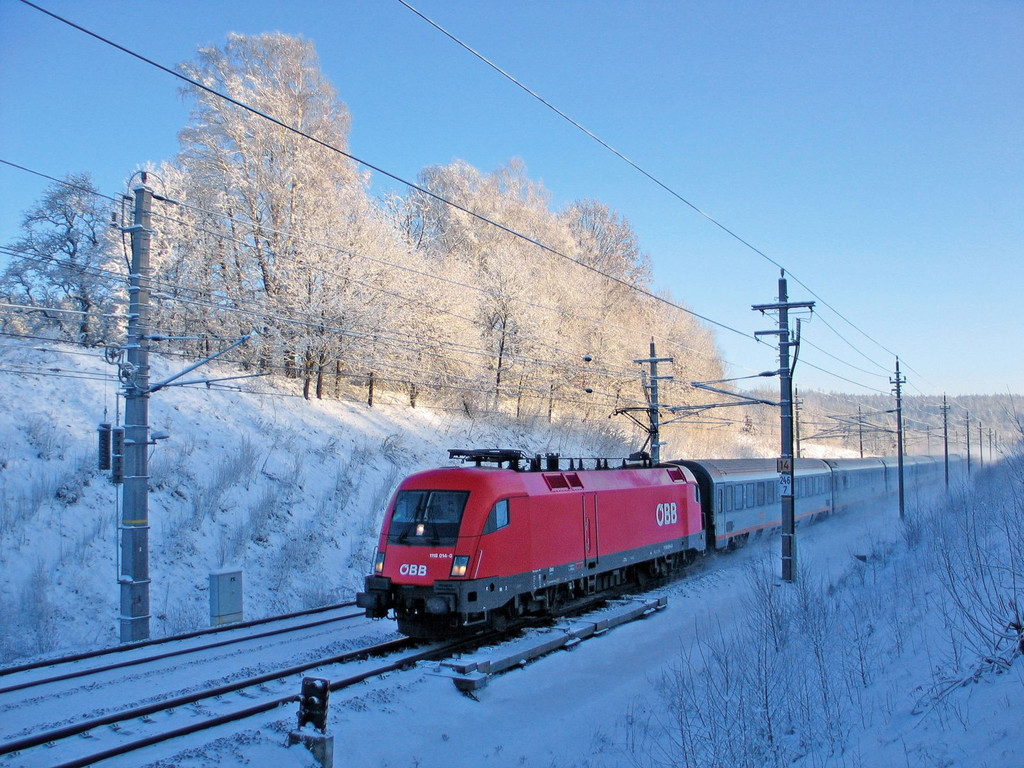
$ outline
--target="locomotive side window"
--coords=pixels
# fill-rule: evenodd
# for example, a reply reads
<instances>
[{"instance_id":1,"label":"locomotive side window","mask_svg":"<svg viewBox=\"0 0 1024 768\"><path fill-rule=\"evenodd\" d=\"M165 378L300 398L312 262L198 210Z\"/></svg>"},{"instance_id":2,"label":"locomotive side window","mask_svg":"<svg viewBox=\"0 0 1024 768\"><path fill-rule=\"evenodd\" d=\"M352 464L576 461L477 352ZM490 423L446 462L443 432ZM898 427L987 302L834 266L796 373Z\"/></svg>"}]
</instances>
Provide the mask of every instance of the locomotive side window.
<instances>
[{"instance_id":1,"label":"locomotive side window","mask_svg":"<svg viewBox=\"0 0 1024 768\"><path fill-rule=\"evenodd\" d=\"M456 543L463 514L469 494L467 491L428 490L408 490L397 493L388 536L389 543L422 546L451 545Z\"/></svg>"},{"instance_id":2,"label":"locomotive side window","mask_svg":"<svg viewBox=\"0 0 1024 768\"><path fill-rule=\"evenodd\" d=\"M745 504L746 507L751 508L755 506L755 483L746 483Z\"/></svg>"},{"instance_id":3,"label":"locomotive side window","mask_svg":"<svg viewBox=\"0 0 1024 768\"><path fill-rule=\"evenodd\" d=\"M490 511L483 530L483 534L488 534L496 531L509 525L509 503L506 498L497 502Z\"/></svg>"},{"instance_id":4,"label":"locomotive side window","mask_svg":"<svg viewBox=\"0 0 1024 768\"><path fill-rule=\"evenodd\" d=\"M734 488L735 498L734 507L737 511L743 508L743 485L735 485Z\"/></svg>"},{"instance_id":5,"label":"locomotive side window","mask_svg":"<svg viewBox=\"0 0 1024 768\"><path fill-rule=\"evenodd\" d=\"M766 492L765 483L759 483L757 487L757 506L765 506Z\"/></svg>"}]
</instances>

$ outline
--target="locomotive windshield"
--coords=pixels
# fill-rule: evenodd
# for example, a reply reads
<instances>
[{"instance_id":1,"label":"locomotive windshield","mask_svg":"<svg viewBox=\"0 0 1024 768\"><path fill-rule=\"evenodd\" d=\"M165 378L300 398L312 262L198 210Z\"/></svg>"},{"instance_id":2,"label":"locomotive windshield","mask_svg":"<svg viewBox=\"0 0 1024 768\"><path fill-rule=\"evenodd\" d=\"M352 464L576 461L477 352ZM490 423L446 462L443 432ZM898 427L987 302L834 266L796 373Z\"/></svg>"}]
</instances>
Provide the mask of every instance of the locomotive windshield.
<instances>
[{"instance_id":1,"label":"locomotive windshield","mask_svg":"<svg viewBox=\"0 0 1024 768\"><path fill-rule=\"evenodd\" d=\"M431 490L407 490L397 493L388 534L388 543L393 544L427 546L454 545L457 540L462 517L469 495L469 491Z\"/></svg>"}]
</instances>

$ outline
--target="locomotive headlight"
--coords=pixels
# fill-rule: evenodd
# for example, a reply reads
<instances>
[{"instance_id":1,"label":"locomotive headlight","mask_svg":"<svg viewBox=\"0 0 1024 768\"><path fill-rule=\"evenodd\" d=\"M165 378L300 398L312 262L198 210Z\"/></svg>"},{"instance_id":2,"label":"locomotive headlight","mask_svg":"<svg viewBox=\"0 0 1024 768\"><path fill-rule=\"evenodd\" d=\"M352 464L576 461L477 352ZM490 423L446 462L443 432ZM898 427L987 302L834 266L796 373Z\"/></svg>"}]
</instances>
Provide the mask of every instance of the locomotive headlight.
<instances>
[{"instance_id":1,"label":"locomotive headlight","mask_svg":"<svg viewBox=\"0 0 1024 768\"><path fill-rule=\"evenodd\" d=\"M470 556L456 556L453 561L451 572L451 577L465 577L467 572L470 560Z\"/></svg>"},{"instance_id":2,"label":"locomotive headlight","mask_svg":"<svg viewBox=\"0 0 1024 768\"><path fill-rule=\"evenodd\" d=\"M385 557L385 553L379 550L375 555L373 570L374 574L379 576L383 574Z\"/></svg>"}]
</instances>

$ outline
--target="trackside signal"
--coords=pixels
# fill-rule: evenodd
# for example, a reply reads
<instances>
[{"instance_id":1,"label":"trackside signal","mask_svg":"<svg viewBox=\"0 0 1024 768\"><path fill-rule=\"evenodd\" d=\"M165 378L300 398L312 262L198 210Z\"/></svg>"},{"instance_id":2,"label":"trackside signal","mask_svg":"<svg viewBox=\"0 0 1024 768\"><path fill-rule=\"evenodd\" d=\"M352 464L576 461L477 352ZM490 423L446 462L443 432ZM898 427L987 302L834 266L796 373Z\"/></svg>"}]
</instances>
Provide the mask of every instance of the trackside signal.
<instances>
[{"instance_id":1,"label":"trackside signal","mask_svg":"<svg viewBox=\"0 0 1024 768\"><path fill-rule=\"evenodd\" d=\"M122 484L124 481L124 463L125 431L124 427L114 427L111 431L111 482L115 484Z\"/></svg>"},{"instance_id":2,"label":"trackside signal","mask_svg":"<svg viewBox=\"0 0 1024 768\"><path fill-rule=\"evenodd\" d=\"M111 423L101 423L98 427L98 463L97 468L102 471L109 471L111 468Z\"/></svg>"}]
</instances>

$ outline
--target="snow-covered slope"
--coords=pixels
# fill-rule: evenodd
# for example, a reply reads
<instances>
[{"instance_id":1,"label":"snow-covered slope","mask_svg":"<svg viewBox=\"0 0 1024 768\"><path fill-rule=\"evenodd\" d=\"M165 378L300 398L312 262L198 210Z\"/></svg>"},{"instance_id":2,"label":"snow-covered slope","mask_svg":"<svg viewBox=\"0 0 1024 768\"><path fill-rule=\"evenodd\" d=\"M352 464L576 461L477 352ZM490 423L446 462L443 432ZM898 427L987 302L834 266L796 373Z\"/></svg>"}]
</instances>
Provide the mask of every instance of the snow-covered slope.
<instances>
[{"instance_id":1,"label":"snow-covered slope","mask_svg":"<svg viewBox=\"0 0 1024 768\"><path fill-rule=\"evenodd\" d=\"M155 637L209 624L208 578L211 571L233 566L244 570L245 618L281 613L350 597L366 575L385 503L402 476L446 461L448 447L513 447L575 455L621 455L627 449L605 419L580 425L573 431L513 421L481 420L421 407L306 400L262 378L246 387L261 394L202 387L167 388L150 397L151 428L171 435L151 450L150 538L152 633ZM47 344L45 350L8 341L0 350L0 561L4 576L0 592L0 661L118 642L117 492L96 468L96 427L101 421L114 422L117 408L115 369L103 363L103 353ZM160 381L185 365L154 356L151 381ZM236 375L237 371L209 366L203 376Z\"/></svg>"}]
</instances>

